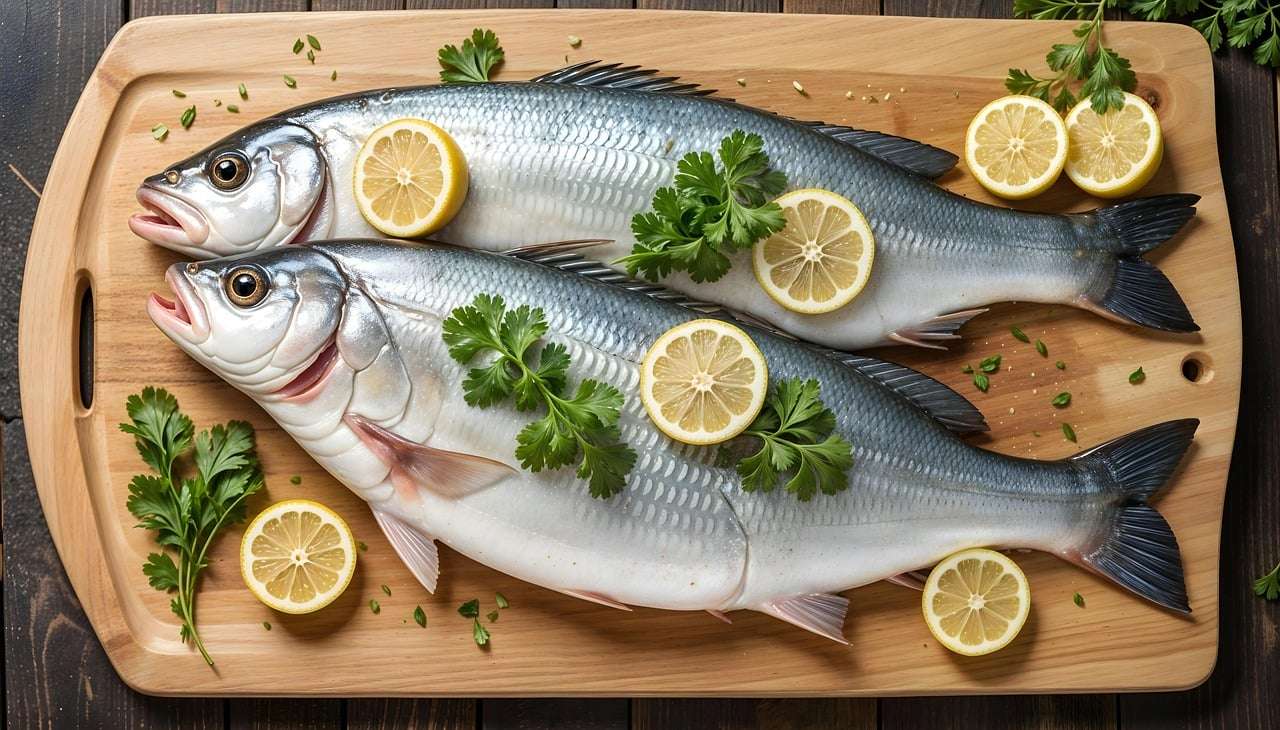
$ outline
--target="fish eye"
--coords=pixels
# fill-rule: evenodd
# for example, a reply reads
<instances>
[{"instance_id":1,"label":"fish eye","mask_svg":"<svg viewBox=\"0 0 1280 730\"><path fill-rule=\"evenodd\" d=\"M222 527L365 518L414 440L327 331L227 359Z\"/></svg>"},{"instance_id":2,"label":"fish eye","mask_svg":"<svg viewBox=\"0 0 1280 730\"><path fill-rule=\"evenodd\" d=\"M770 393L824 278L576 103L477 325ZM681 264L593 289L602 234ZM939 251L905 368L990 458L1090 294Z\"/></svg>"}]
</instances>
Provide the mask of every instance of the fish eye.
<instances>
[{"instance_id":1,"label":"fish eye","mask_svg":"<svg viewBox=\"0 0 1280 730\"><path fill-rule=\"evenodd\" d=\"M231 302L237 306L246 308L254 306L264 298L268 290L267 282L261 272L253 267L243 266L232 270L226 277L224 287L227 295Z\"/></svg>"},{"instance_id":2,"label":"fish eye","mask_svg":"<svg viewBox=\"0 0 1280 730\"><path fill-rule=\"evenodd\" d=\"M236 152L226 152L214 157L209 166L208 173L210 178L215 186L223 190L234 190L243 184L248 177L249 169L248 160L242 155Z\"/></svg>"}]
</instances>

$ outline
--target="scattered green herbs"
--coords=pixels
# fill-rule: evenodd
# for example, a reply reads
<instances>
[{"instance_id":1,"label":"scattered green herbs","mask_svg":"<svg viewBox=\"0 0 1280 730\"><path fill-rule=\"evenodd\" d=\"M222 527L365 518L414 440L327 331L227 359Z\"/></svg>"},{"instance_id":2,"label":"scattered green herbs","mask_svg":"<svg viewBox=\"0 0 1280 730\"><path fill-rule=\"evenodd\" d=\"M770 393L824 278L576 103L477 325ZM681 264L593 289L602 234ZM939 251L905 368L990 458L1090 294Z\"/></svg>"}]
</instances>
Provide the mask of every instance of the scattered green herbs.
<instances>
[{"instance_id":1,"label":"scattered green herbs","mask_svg":"<svg viewBox=\"0 0 1280 730\"><path fill-rule=\"evenodd\" d=\"M373 614L380 614L381 609L379 601L375 599L371 599L369 602L369 608Z\"/></svg>"},{"instance_id":2,"label":"scattered green herbs","mask_svg":"<svg viewBox=\"0 0 1280 730\"><path fill-rule=\"evenodd\" d=\"M1023 69L1010 69L1004 85L1011 93L1033 96L1051 104L1062 113L1076 104L1077 96L1089 99L1094 110L1099 114L1124 106L1123 92L1136 88L1136 80L1129 61L1102 44L1105 11L1120 4L1122 0L1014 0L1014 16L1038 19L1078 19L1084 22L1072 31L1077 40L1073 43L1055 43L1046 57L1046 64L1055 75L1040 78ZM1077 91L1073 91L1076 82L1082 82Z\"/></svg>"},{"instance_id":3,"label":"scattered green herbs","mask_svg":"<svg viewBox=\"0 0 1280 730\"><path fill-rule=\"evenodd\" d=\"M421 606L417 605L413 613L413 619L421 628L426 628L427 624L427 618L425 613Z\"/></svg>"},{"instance_id":4,"label":"scattered green herbs","mask_svg":"<svg viewBox=\"0 0 1280 730\"><path fill-rule=\"evenodd\" d=\"M480 294L467 306L454 309L443 325L443 338L453 358L464 365L479 355L497 355L488 365L471 369L463 385L465 401L472 407L484 408L513 398L517 411L531 411L543 406L547 415L528 424L518 433L515 454L524 468L533 472L567 466L582 456L577 469L577 477L588 480L591 496L605 499L621 491L637 454L621 440L618 422L624 396L613 386L588 379L581 382L572 398L563 397L571 358L565 346L557 343L545 343L535 361L533 347L549 330L542 310L523 305L507 311L502 297Z\"/></svg>"},{"instance_id":5,"label":"scattered green herbs","mask_svg":"<svg viewBox=\"0 0 1280 730\"><path fill-rule=\"evenodd\" d=\"M297 82L294 78L286 74L282 76L284 82L287 87L292 88L297 88Z\"/></svg>"},{"instance_id":6,"label":"scattered green herbs","mask_svg":"<svg viewBox=\"0 0 1280 730\"><path fill-rule=\"evenodd\" d=\"M1072 597L1073 603L1077 606L1081 608L1085 608L1085 599L1079 592L1075 592Z\"/></svg>"},{"instance_id":7,"label":"scattered green herbs","mask_svg":"<svg viewBox=\"0 0 1280 730\"><path fill-rule=\"evenodd\" d=\"M130 422L120 424L120 430L132 435L141 458L155 473L136 475L129 484L128 511L139 520L138 527L156 531L156 540L162 551L149 554L142 570L154 589L176 593L169 607L181 620L180 639L193 643L210 666L214 665L196 629L196 591L201 571L208 566L207 552L222 527L245 520L245 499L263 488L262 470L254 450L254 431L248 423L235 420L196 434L191 420L180 411L177 400L165 390L148 387L127 399L126 408ZM194 451L195 476L183 478L175 469L176 462L187 453Z\"/></svg>"},{"instance_id":8,"label":"scattered green herbs","mask_svg":"<svg viewBox=\"0 0 1280 730\"><path fill-rule=\"evenodd\" d=\"M1277 600L1280 596L1280 564L1276 564L1278 565L1269 573L1261 577L1255 581L1253 587L1255 594L1267 600L1272 601Z\"/></svg>"},{"instance_id":9,"label":"scattered green herbs","mask_svg":"<svg viewBox=\"0 0 1280 730\"><path fill-rule=\"evenodd\" d=\"M971 364L966 363L966 365L962 368L961 372L965 374L973 374L974 370Z\"/></svg>"},{"instance_id":10,"label":"scattered green herbs","mask_svg":"<svg viewBox=\"0 0 1280 730\"><path fill-rule=\"evenodd\" d=\"M473 639L478 646L486 646L490 637L488 630L484 628L479 619L480 614L479 599L472 599L459 606L458 612L462 617L472 619L473 623Z\"/></svg>"},{"instance_id":11,"label":"scattered green herbs","mask_svg":"<svg viewBox=\"0 0 1280 730\"><path fill-rule=\"evenodd\" d=\"M305 46L301 38L295 39L292 49L292 53L296 55L302 51Z\"/></svg>"},{"instance_id":12,"label":"scattered green herbs","mask_svg":"<svg viewBox=\"0 0 1280 730\"><path fill-rule=\"evenodd\" d=\"M984 393L989 392L990 382L989 375L979 372L974 374L973 378L973 382L976 388Z\"/></svg>"},{"instance_id":13,"label":"scattered green herbs","mask_svg":"<svg viewBox=\"0 0 1280 730\"><path fill-rule=\"evenodd\" d=\"M1070 392L1064 391L1055 396L1051 401L1052 405L1057 408L1065 408L1071 403L1072 397Z\"/></svg>"},{"instance_id":14,"label":"scattered green herbs","mask_svg":"<svg viewBox=\"0 0 1280 730\"><path fill-rule=\"evenodd\" d=\"M387 596L391 596L392 592L390 588L386 584L382 584L381 587L382 592Z\"/></svg>"},{"instance_id":15,"label":"scattered green herbs","mask_svg":"<svg viewBox=\"0 0 1280 730\"><path fill-rule=\"evenodd\" d=\"M498 592L495 595L495 602L499 609L507 609L510 605L508 600L502 593Z\"/></svg>"},{"instance_id":16,"label":"scattered green herbs","mask_svg":"<svg viewBox=\"0 0 1280 730\"><path fill-rule=\"evenodd\" d=\"M1064 422L1062 425L1062 431L1066 439L1074 443L1077 442L1077 436L1072 426L1068 423Z\"/></svg>"},{"instance_id":17,"label":"scattered green herbs","mask_svg":"<svg viewBox=\"0 0 1280 730\"><path fill-rule=\"evenodd\" d=\"M718 151L720 166L710 152L692 152L679 159L673 186L658 188L652 200L651 211L634 215L630 224L637 241L630 254L615 262L625 265L628 274L656 281L675 271L686 271L696 283L719 280L731 268L729 253L749 248L757 241L783 228L786 222L781 209L773 199L786 187L786 176L780 171L772 170L760 136L736 130L721 141Z\"/></svg>"},{"instance_id":18,"label":"scattered green herbs","mask_svg":"<svg viewBox=\"0 0 1280 730\"><path fill-rule=\"evenodd\" d=\"M1225 37L1228 45L1237 48L1252 48L1254 61L1261 65L1280 66L1280 0L1129 0L1128 11L1145 20L1189 20L1190 24L1204 36L1213 52L1219 50Z\"/></svg>"},{"instance_id":19,"label":"scattered green herbs","mask_svg":"<svg viewBox=\"0 0 1280 730\"><path fill-rule=\"evenodd\" d=\"M173 89L172 92L173 96L180 98L186 98L187 94L182 91L177 89Z\"/></svg>"},{"instance_id":20,"label":"scattered green herbs","mask_svg":"<svg viewBox=\"0 0 1280 730\"><path fill-rule=\"evenodd\" d=\"M737 470L742 479L742 490L770 492L776 488L780 475L793 473L783 488L801 501L810 501L818 491L831 496L848 488L847 472L853 461L851 445L835 432L835 416L819 398L820 387L817 380L786 379L777 383L757 417L743 434L760 440L759 451L738 461Z\"/></svg>"},{"instance_id":21,"label":"scattered green herbs","mask_svg":"<svg viewBox=\"0 0 1280 730\"><path fill-rule=\"evenodd\" d=\"M356 542L357 548L360 552L364 552L368 550L367 544L362 541L357 540Z\"/></svg>"},{"instance_id":22,"label":"scattered green herbs","mask_svg":"<svg viewBox=\"0 0 1280 730\"><path fill-rule=\"evenodd\" d=\"M1013 337L1018 340L1025 343L1029 343L1030 339L1017 325L1011 326L1010 331Z\"/></svg>"},{"instance_id":23,"label":"scattered green herbs","mask_svg":"<svg viewBox=\"0 0 1280 730\"><path fill-rule=\"evenodd\" d=\"M999 370L1002 360L1002 356L998 354L983 359L980 363L979 367L982 372L987 373L993 373Z\"/></svg>"},{"instance_id":24,"label":"scattered green herbs","mask_svg":"<svg viewBox=\"0 0 1280 730\"><path fill-rule=\"evenodd\" d=\"M331 81L336 81L337 77L337 73L336 69L334 70L333 70L330 77Z\"/></svg>"},{"instance_id":25,"label":"scattered green herbs","mask_svg":"<svg viewBox=\"0 0 1280 730\"><path fill-rule=\"evenodd\" d=\"M467 618L473 618L479 615L479 599L471 599L461 604L457 610L460 615Z\"/></svg>"},{"instance_id":26,"label":"scattered green herbs","mask_svg":"<svg viewBox=\"0 0 1280 730\"><path fill-rule=\"evenodd\" d=\"M496 609L487 614L486 616L489 622L493 623L497 621L499 617L499 611Z\"/></svg>"},{"instance_id":27,"label":"scattered green herbs","mask_svg":"<svg viewBox=\"0 0 1280 730\"><path fill-rule=\"evenodd\" d=\"M189 129L195 120L197 115L196 107L193 105L184 110L180 117L180 124L185 129Z\"/></svg>"},{"instance_id":28,"label":"scattered green herbs","mask_svg":"<svg viewBox=\"0 0 1280 730\"><path fill-rule=\"evenodd\" d=\"M242 100L248 100L248 93L246 85L244 83L240 83L237 90L239 95Z\"/></svg>"},{"instance_id":29,"label":"scattered green herbs","mask_svg":"<svg viewBox=\"0 0 1280 730\"><path fill-rule=\"evenodd\" d=\"M314 50L308 50L306 56L308 60L311 64L314 64L316 58Z\"/></svg>"},{"instance_id":30,"label":"scattered green herbs","mask_svg":"<svg viewBox=\"0 0 1280 730\"><path fill-rule=\"evenodd\" d=\"M1042 340L1038 339L1035 342L1035 347L1038 353L1043 357L1047 358L1048 354L1048 350L1046 345L1044 344Z\"/></svg>"},{"instance_id":31,"label":"scattered green herbs","mask_svg":"<svg viewBox=\"0 0 1280 730\"><path fill-rule=\"evenodd\" d=\"M300 475L294 475L290 477L290 483L294 485L299 485L302 483L302 479Z\"/></svg>"},{"instance_id":32,"label":"scattered green herbs","mask_svg":"<svg viewBox=\"0 0 1280 730\"><path fill-rule=\"evenodd\" d=\"M166 125L159 123L152 127L151 133L154 140L158 141L162 141L166 139L169 133L169 129Z\"/></svg>"},{"instance_id":33,"label":"scattered green herbs","mask_svg":"<svg viewBox=\"0 0 1280 730\"><path fill-rule=\"evenodd\" d=\"M320 43L317 38L313 35L307 33L306 38L308 44L314 51L318 51L322 50Z\"/></svg>"},{"instance_id":34,"label":"scattered green herbs","mask_svg":"<svg viewBox=\"0 0 1280 730\"><path fill-rule=\"evenodd\" d=\"M1060 370L1065 370L1066 366L1065 361L1059 360L1055 362L1055 367Z\"/></svg>"},{"instance_id":35,"label":"scattered green herbs","mask_svg":"<svg viewBox=\"0 0 1280 730\"><path fill-rule=\"evenodd\" d=\"M473 624L473 639L478 646L486 646L490 639L490 633L476 617Z\"/></svg>"},{"instance_id":36,"label":"scattered green herbs","mask_svg":"<svg viewBox=\"0 0 1280 730\"><path fill-rule=\"evenodd\" d=\"M237 105L227 105L226 110L230 113L238 114L240 111Z\"/></svg>"},{"instance_id":37,"label":"scattered green herbs","mask_svg":"<svg viewBox=\"0 0 1280 730\"><path fill-rule=\"evenodd\" d=\"M1137 385L1145 381L1146 377L1142 367L1139 367L1128 375L1128 382L1132 385Z\"/></svg>"},{"instance_id":38,"label":"scattered green herbs","mask_svg":"<svg viewBox=\"0 0 1280 730\"><path fill-rule=\"evenodd\" d=\"M270 631L272 630L272 626L270 622L268 621L263 621L262 624L265 630Z\"/></svg>"},{"instance_id":39,"label":"scattered green herbs","mask_svg":"<svg viewBox=\"0 0 1280 730\"><path fill-rule=\"evenodd\" d=\"M460 49L451 44L443 46L438 52L438 60L442 68L440 76L443 83L481 83L488 82L493 69L503 61L504 53L495 34L491 30L476 28L472 33L471 37L463 41Z\"/></svg>"}]
</instances>

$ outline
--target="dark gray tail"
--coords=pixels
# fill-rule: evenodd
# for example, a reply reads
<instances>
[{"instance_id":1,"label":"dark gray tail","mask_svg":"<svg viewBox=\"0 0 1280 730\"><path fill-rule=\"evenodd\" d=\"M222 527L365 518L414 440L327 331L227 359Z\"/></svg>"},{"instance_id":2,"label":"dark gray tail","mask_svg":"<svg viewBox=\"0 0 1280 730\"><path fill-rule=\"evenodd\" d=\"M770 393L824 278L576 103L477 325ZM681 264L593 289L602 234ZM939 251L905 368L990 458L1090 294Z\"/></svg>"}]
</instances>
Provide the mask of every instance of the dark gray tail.
<instances>
[{"instance_id":1,"label":"dark gray tail","mask_svg":"<svg viewBox=\"0 0 1280 730\"><path fill-rule=\"evenodd\" d=\"M1080 562L1124 587L1162 606L1184 613L1190 612L1184 581L1182 563L1176 539L1166 520L1146 501L1168 481L1191 442L1199 423L1198 419L1184 419L1155 425L1116 439L1072 457L1094 475L1105 488L1114 490L1116 495L1108 525L1080 551Z\"/></svg>"},{"instance_id":2,"label":"dark gray tail","mask_svg":"<svg viewBox=\"0 0 1280 730\"><path fill-rule=\"evenodd\" d=\"M1174 287L1159 269L1140 257L1172 237L1195 215L1195 205L1200 198L1192 194L1172 194L1139 199L1102 208L1087 214L1096 219L1117 256L1115 273L1109 288L1098 298L1090 300L1098 308L1119 319L1155 329L1176 332L1194 332L1199 330L1184 302Z\"/></svg>"}]
</instances>

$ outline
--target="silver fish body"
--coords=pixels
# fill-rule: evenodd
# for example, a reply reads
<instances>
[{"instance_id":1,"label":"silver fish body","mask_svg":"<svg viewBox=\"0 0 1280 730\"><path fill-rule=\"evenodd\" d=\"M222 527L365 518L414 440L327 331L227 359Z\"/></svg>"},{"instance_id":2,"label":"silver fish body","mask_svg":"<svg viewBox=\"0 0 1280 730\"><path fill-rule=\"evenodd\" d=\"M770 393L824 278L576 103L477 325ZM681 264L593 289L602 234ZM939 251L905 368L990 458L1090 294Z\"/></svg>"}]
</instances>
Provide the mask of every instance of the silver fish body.
<instances>
[{"instance_id":1,"label":"silver fish body","mask_svg":"<svg viewBox=\"0 0 1280 730\"><path fill-rule=\"evenodd\" d=\"M516 258L443 247L367 242L324 242L170 268L176 303L154 295L148 309L155 323L190 355L254 399L328 471L367 501L414 573L435 588L433 538L497 570L540 585L607 604L710 611L757 609L839 641L846 603L839 591L927 566L958 549L981 545L1038 548L1078 562L1167 607L1188 609L1173 532L1144 501L1171 473L1196 428L1193 420L1163 424L1061 462L1038 462L1004 456L970 446L892 391L815 349L748 327L769 362L771 378L815 378L855 456L846 491L802 503L784 492L744 492L735 470L715 465L715 449L673 443L650 423L637 395L639 362L658 334L699 315L679 306ZM564 344L572 358L569 383L594 378L624 393L621 435L638 455L623 492L610 499L592 499L571 468L530 474L513 457L516 434L533 416L506 406L470 408L462 397L467 368L451 359L441 337L442 320L483 292L542 309L549 324L548 341ZM231 301L230 282L259 280L266 293L248 306Z\"/></svg>"},{"instance_id":2,"label":"silver fish body","mask_svg":"<svg viewBox=\"0 0 1280 730\"><path fill-rule=\"evenodd\" d=\"M171 185L162 174L148 179L139 198L153 210L165 210L167 196L181 201L174 208L203 208L205 200L242 199L238 217L225 223L239 233L174 247L201 258L298 240L377 235L358 212L352 189L354 159L364 140L377 127L404 116L429 119L448 131L465 153L471 180L467 203L436 239L483 250L502 250L516 245L580 238L613 238L614 243L588 252L592 258L613 262L632 249L631 216L648 208L654 189L672 182L677 160L687 152L713 150L735 128L761 135L775 168L786 173L790 188L823 187L849 197L865 214L876 236L876 257L869 285L850 305L823 315L790 312L773 301L755 281L748 252L734 254L732 269L718 282L697 284L680 272L663 281L666 286L728 307L813 342L846 350L891 343L930 345L955 337L960 325L992 303L1010 300L1070 304L1091 309L1111 318L1182 332L1196 327L1170 282L1138 256L1174 234L1194 212L1195 196L1170 196L1141 200L1087 214L1061 215L1030 213L981 204L953 194L904 167L936 173L955 161L948 153L907 140L797 122L742 105L692 94L560 83L531 82L431 86L368 92L300 107L254 125L171 169L182 181ZM307 189L316 198L307 222L277 225L277 195L257 200L209 185L210 163L220 152L273 150L269 167L281 178L292 156L300 157L297 179L283 179L282 189ZM308 130L326 166L320 181L310 151L284 149L265 140L280 125ZM166 246L164 225L153 231L139 224L139 234ZM258 244L243 230L270 230ZM217 231L224 216L212 211L206 218ZM276 232L293 227L287 240Z\"/></svg>"}]
</instances>

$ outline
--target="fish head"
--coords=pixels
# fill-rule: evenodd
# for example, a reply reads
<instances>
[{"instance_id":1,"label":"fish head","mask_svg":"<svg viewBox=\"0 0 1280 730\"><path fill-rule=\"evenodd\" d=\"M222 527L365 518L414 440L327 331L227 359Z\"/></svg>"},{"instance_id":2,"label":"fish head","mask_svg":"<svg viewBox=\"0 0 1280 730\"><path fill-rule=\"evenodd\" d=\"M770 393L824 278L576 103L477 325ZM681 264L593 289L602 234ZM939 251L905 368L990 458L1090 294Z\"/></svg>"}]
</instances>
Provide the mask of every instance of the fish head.
<instances>
[{"instance_id":1,"label":"fish head","mask_svg":"<svg viewBox=\"0 0 1280 730\"><path fill-rule=\"evenodd\" d=\"M237 254L307 240L326 216L327 165L319 139L305 127L274 117L243 128L189 158L145 179L136 192L137 201L149 212L132 215L128 224L135 234L155 244L201 259Z\"/></svg>"},{"instance_id":2,"label":"fish head","mask_svg":"<svg viewBox=\"0 0 1280 730\"><path fill-rule=\"evenodd\" d=\"M339 359L336 341L346 299L347 279L333 259L308 247L289 247L202 262L176 263L165 272L174 299L152 293L147 304L148 314L159 329L193 358L243 392L260 401L302 398L323 388Z\"/></svg>"}]
</instances>

